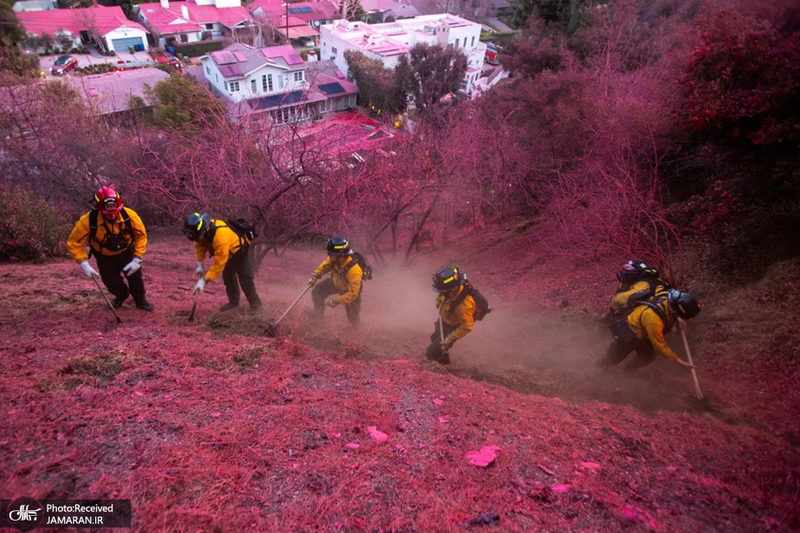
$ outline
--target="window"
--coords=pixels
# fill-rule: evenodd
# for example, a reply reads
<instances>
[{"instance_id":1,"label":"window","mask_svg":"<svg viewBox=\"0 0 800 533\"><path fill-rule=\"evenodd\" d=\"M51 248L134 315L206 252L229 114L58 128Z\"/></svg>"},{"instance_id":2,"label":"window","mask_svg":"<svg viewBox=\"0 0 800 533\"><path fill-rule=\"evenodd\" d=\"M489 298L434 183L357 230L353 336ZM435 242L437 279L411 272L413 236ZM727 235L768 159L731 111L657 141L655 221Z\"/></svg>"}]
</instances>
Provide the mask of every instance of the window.
<instances>
[{"instance_id":1,"label":"window","mask_svg":"<svg viewBox=\"0 0 800 533\"><path fill-rule=\"evenodd\" d=\"M262 78L262 88L263 92L272 92L273 90L273 86L272 75L270 74L268 75L263 75Z\"/></svg>"},{"instance_id":2,"label":"window","mask_svg":"<svg viewBox=\"0 0 800 533\"><path fill-rule=\"evenodd\" d=\"M455 47L458 48L459 46L459 39L456 39L455 42Z\"/></svg>"},{"instance_id":3,"label":"window","mask_svg":"<svg viewBox=\"0 0 800 533\"><path fill-rule=\"evenodd\" d=\"M324 113L328 111L329 109L329 103L330 101L326 99L320 102L319 103L319 108L318 108L320 113Z\"/></svg>"},{"instance_id":4,"label":"window","mask_svg":"<svg viewBox=\"0 0 800 533\"><path fill-rule=\"evenodd\" d=\"M304 77L303 74L305 74L301 71L297 72L294 72L294 81L297 82L302 82Z\"/></svg>"},{"instance_id":5,"label":"window","mask_svg":"<svg viewBox=\"0 0 800 533\"><path fill-rule=\"evenodd\" d=\"M240 88L238 80L237 82L230 82L230 88L231 92L239 92Z\"/></svg>"},{"instance_id":6,"label":"window","mask_svg":"<svg viewBox=\"0 0 800 533\"><path fill-rule=\"evenodd\" d=\"M283 89L284 85L284 76L282 75L278 75L278 83L279 89Z\"/></svg>"},{"instance_id":7,"label":"window","mask_svg":"<svg viewBox=\"0 0 800 533\"><path fill-rule=\"evenodd\" d=\"M180 41L183 43L187 43L188 41L188 35L186 34L181 34L180 37Z\"/></svg>"},{"instance_id":8,"label":"window","mask_svg":"<svg viewBox=\"0 0 800 533\"><path fill-rule=\"evenodd\" d=\"M251 92L252 94L256 94L257 92L257 82L255 79L251 79Z\"/></svg>"},{"instance_id":9,"label":"window","mask_svg":"<svg viewBox=\"0 0 800 533\"><path fill-rule=\"evenodd\" d=\"M212 23L206 23L205 26L206 30L213 30L214 28L214 24Z\"/></svg>"},{"instance_id":10,"label":"window","mask_svg":"<svg viewBox=\"0 0 800 533\"><path fill-rule=\"evenodd\" d=\"M227 81L224 81L224 87L227 92L229 90L228 83Z\"/></svg>"},{"instance_id":11,"label":"window","mask_svg":"<svg viewBox=\"0 0 800 533\"><path fill-rule=\"evenodd\" d=\"M338 53L337 48L332 46L331 49L333 54L336 55Z\"/></svg>"},{"instance_id":12,"label":"window","mask_svg":"<svg viewBox=\"0 0 800 533\"><path fill-rule=\"evenodd\" d=\"M207 64L206 69L206 73L209 74L210 74L210 68Z\"/></svg>"},{"instance_id":13,"label":"window","mask_svg":"<svg viewBox=\"0 0 800 533\"><path fill-rule=\"evenodd\" d=\"M473 36L471 40L471 45L469 46L474 46L475 37Z\"/></svg>"},{"instance_id":14,"label":"window","mask_svg":"<svg viewBox=\"0 0 800 533\"><path fill-rule=\"evenodd\" d=\"M218 74L215 74L215 79L218 84L219 80Z\"/></svg>"}]
</instances>

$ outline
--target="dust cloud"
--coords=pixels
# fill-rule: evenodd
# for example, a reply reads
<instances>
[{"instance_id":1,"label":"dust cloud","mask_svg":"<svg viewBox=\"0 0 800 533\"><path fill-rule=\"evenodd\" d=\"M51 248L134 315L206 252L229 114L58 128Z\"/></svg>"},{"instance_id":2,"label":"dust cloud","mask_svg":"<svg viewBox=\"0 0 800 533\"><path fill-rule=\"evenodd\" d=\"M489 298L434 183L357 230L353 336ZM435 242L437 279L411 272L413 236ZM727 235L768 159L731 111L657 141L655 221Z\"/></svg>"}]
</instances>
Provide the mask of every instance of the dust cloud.
<instances>
[{"instance_id":1,"label":"dust cloud","mask_svg":"<svg viewBox=\"0 0 800 533\"><path fill-rule=\"evenodd\" d=\"M624 370L624 363L612 369L600 369L596 364L611 342L608 330L591 320L579 321L553 311L536 311L544 307L534 294L520 294L518 300L510 301L496 297L490 284L483 282L479 273L470 274L469 264L458 263L468 275L470 280L488 299L494 311L476 325L473 331L454 345L450 352L452 364L443 368L435 363L427 363L434 371L444 371L463 377L496 383L523 392L558 398L573 402L598 401L635 406L647 412L662 410L686 411L691 409L691 385L689 375L669 362L658 360L645 369L634 372ZM312 306L309 292L294 310L288 322L292 338L322 350L335 350L358 344L358 356L368 359L410 359L422 361L438 315L434 303L436 294L431 288L431 276L438 268L448 265L436 259L423 257L410 266L397 263L375 264L373 279L365 282L362 297L361 325L357 332L350 327L342 309L327 309L322 323L309 322L308 315ZM268 257L256 281L263 289L262 300L276 300L275 311L279 315L302 292L312 271L326 257L323 251L288 251L282 258ZM678 349L677 336L667 341Z\"/></svg>"}]
</instances>

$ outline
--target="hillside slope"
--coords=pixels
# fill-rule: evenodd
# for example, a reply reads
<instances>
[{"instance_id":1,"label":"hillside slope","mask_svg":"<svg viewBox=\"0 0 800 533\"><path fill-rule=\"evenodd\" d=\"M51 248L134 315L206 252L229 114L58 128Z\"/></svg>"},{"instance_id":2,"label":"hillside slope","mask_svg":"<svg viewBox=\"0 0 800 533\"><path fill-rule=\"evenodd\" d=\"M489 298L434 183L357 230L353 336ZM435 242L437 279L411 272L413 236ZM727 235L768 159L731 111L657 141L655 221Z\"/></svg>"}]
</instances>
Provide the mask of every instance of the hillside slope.
<instances>
[{"instance_id":1,"label":"hillside slope","mask_svg":"<svg viewBox=\"0 0 800 533\"><path fill-rule=\"evenodd\" d=\"M502 531L634 530L675 531L789 531L800 526L800 453L784 440L745 425L729 425L716 418L677 412L646 415L636 408L581 399L582 404L530 395L460 377L485 350L506 353L501 346L484 344L509 332L499 327L517 314L498 297L498 313L454 351L454 373L418 358L435 317L427 278L387 268L365 291L365 318L360 335L351 332L339 308L318 324L307 322L308 299L290 314L280 339L264 338L264 327L300 292L309 267L323 257L298 251L265 265L256 280L266 305L262 314L214 312L225 299L221 284L213 284L201 300L198 323L187 323L194 260L185 241L167 239L153 243L147 256L145 280L156 313L142 313L127 303L121 310L123 324L117 327L97 291L69 260L39 265L5 265L0 276L0 335L0 498L34 497L132 498L136 530L207 531L462 531L469 520L497 513ZM550 323L532 324L533 332L551 335L528 349L543 353L555 345L564 356L585 337L565 343ZM485 469L469 464L465 454L491 444L500 448L496 461ZM656 368L658 375L685 393L687 376ZM375 425L388 439L377 443L367 428ZM561 369L589 365L577 356ZM647 391L652 375L628 392ZM487 353L483 364L491 366L499 360Z\"/></svg>"}]
</instances>

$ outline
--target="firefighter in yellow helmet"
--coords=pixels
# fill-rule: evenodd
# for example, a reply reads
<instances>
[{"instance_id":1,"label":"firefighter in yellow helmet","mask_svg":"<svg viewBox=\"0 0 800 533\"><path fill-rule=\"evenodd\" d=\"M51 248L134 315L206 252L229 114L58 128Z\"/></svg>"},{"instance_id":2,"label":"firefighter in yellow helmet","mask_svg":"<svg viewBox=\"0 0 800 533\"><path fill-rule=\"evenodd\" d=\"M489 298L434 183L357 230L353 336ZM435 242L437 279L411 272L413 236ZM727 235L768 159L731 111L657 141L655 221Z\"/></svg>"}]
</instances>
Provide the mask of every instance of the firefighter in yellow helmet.
<instances>
[{"instance_id":1,"label":"firefighter in yellow helmet","mask_svg":"<svg viewBox=\"0 0 800 533\"><path fill-rule=\"evenodd\" d=\"M133 209L123 207L121 196L111 187L104 186L97 190L93 200L94 209L83 215L75 225L67 241L69 253L81 268L87 277L100 276L105 286L114 296L111 304L116 308L120 308L128 296L132 295L137 308L147 311L153 311L153 305L147 301L141 266L147 243L147 235L145 227L139 216ZM90 257L86 250L87 244L91 253L96 259L99 273L92 268L88 261Z\"/></svg>"},{"instance_id":2,"label":"firefighter in yellow helmet","mask_svg":"<svg viewBox=\"0 0 800 533\"><path fill-rule=\"evenodd\" d=\"M438 293L435 302L436 307L439 311L440 320L435 323L435 330L431 337L431 343L428 347L426 353L427 358L446 365L450 363L448 350L457 340L462 338L473 330L476 310L476 304L472 295L465 286L466 275L455 267L446 267L437 271L433 276L432 289ZM443 329L440 333L440 323Z\"/></svg>"},{"instance_id":3,"label":"firefighter in yellow helmet","mask_svg":"<svg viewBox=\"0 0 800 533\"><path fill-rule=\"evenodd\" d=\"M678 319L686 321L693 319L700 311L700 305L696 298L688 292L670 289L646 301L638 302L630 313L614 322L611 326L614 339L605 356L599 362L600 366L610 367L621 362L634 350L637 354L637 358L627 365L628 369L637 369L648 365L655 359L656 353L688 369L693 368L690 364L681 360L677 354L667 345L664 338Z\"/></svg>"},{"instance_id":4,"label":"firefighter in yellow helmet","mask_svg":"<svg viewBox=\"0 0 800 533\"><path fill-rule=\"evenodd\" d=\"M327 240L325 249L328 256L313 273L308 284L313 287L312 296L316 315L321 317L325 305L334 308L339 305L344 305L348 319L353 326L358 325L361 305L361 296L364 274L347 239L340 237L332 237ZM317 280L330 271L331 277L317 284ZM325 299L335 294L339 295L327 300Z\"/></svg>"},{"instance_id":5,"label":"firefighter in yellow helmet","mask_svg":"<svg viewBox=\"0 0 800 533\"><path fill-rule=\"evenodd\" d=\"M197 262L196 272L199 278L194 290L196 292L204 290L206 284L222 274L229 302L220 308L221 311L238 308L240 300L240 285L252 311L261 310L262 304L255 287L253 266L249 255L250 241L247 237L241 236L224 221L212 219L209 214L192 213L187 218L184 228L184 235L194 242ZM213 258L213 263L207 272L204 271L203 261L207 254Z\"/></svg>"}]
</instances>

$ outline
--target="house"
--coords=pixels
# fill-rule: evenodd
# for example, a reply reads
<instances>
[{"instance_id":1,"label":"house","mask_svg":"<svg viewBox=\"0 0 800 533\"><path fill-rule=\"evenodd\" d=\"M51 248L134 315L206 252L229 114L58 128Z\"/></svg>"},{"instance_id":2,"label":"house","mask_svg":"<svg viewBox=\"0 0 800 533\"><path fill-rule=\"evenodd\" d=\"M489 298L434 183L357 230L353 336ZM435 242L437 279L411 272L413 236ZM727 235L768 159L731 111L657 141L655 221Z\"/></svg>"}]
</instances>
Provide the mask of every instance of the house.
<instances>
[{"instance_id":1,"label":"house","mask_svg":"<svg viewBox=\"0 0 800 533\"><path fill-rule=\"evenodd\" d=\"M361 6L365 13L365 21L369 23L377 23L392 22L398 19L409 18L413 18L420 15L419 11L407 0L360 0Z\"/></svg>"},{"instance_id":2,"label":"house","mask_svg":"<svg viewBox=\"0 0 800 533\"><path fill-rule=\"evenodd\" d=\"M318 29L323 24L327 24L338 18L338 8L331 2L324 0L286 4L278 0L256 0L247 6L254 18L264 20L274 27L280 33L288 38L301 40L305 37L313 40L315 45L318 44L319 33ZM288 17L288 35L287 32L287 15Z\"/></svg>"},{"instance_id":3,"label":"house","mask_svg":"<svg viewBox=\"0 0 800 533\"><path fill-rule=\"evenodd\" d=\"M204 75L214 91L226 100L233 119L236 120L246 115L267 113L276 124L282 124L315 119L327 113L355 107L357 88L330 62L308 64L303 61L291 45L285 45L259 49L238 42L218 52L213 52L201 57Z\"/></svg>"},{"instance_id":4,"label":"house","mask_svg":"<svg viewBox=\"0 0 800 533\"><path fill-rule=\"evenodd\" d=\"M41 11L57 9L55 0L20 0L14 3L13 8L14 12L18 13L20 12Z\"/></svg>"},{"instance_id":5,"label":"house","mask_svg":"<svg viewBox=\"0 0 800 533\"><path fill-rule=\"evenodd\" d=\"M76 48L93 41L99 46L109 51L128 51L132 45L141 50L147 50L147 30L141 25L127 19L119 6L94 6L86 8L64 10L60 9L43 11L26 11L17 13L18 20L29 35L41 38L45 35L53 37L61 48Z\"/></svg>"},{"instance_id":6,"label":"house","mask_svg":"<svg viewBox=\"0 0 800 533\"><path fill-rule=\"evenodd\" d=\"M247 9L241 5L241 0L210 0L178 1L162 0L158 3L145 3L137 5L140 22L149 28L155 39L157 34L159 47L165 47L173 42L188 43L211 39L217 39L227 34L235 33L237 29L242 29L251 25L253 21Z\"/></svg>"},{"instance_id":7,"label":"house","mask_svg":"<svg viewBox=\"0 0 800 533\"><path fill-rule=\"evenodd\" d=\"M390 23L370 24L361 21L351 22L344 20L338 20L331 24L320 26L320 59L331 60L349 77L348 65L344 57L344 51L351 50L361 52L367 57L381 61L388 68L395 68L401 55L408 54L412 47L419 43L447 46L459 49L467 56L468 68L460 89L470 95L481 73L486 47L480 40L481 25L450 14L434 14L399 20Z\"/></svg>"},{"instance_id":8,"label":"house","mask_svg":"<svg viewBox=\"0 0 800 533\"><path fill-rule=\"evenodd\" d=\"M148 107L146 86L153 87L159 82L169 78L169 74L157 68L142 68L88 76L75 76L65 77L64 81L81 96L82 100L97 114L106 119L113 119L122 116L134 108L134 97L139 98Z\"/></svg>"}]
</instances>

